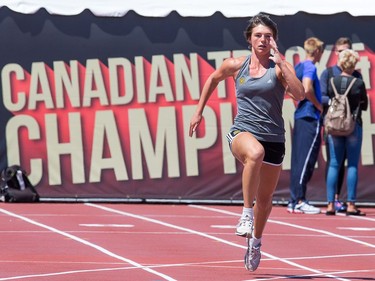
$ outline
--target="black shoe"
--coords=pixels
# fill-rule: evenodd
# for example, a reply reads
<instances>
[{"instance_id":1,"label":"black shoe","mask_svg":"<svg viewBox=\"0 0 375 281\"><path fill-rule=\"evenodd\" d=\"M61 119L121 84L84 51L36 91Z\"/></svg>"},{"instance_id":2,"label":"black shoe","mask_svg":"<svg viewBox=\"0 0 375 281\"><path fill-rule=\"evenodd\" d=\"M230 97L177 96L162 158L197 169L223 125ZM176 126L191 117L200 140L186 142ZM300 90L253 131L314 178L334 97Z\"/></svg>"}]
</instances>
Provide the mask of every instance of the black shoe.
<instances>
[{"instance_id":1,"label":"black shoe","mask_svg":"<svg viewBox=\"0 0 375 281\"><path fill-rule=\"evenodd\" d=\"M347 211L346 214L348 216L366 216L366 213L363 212L358 209L354 210L356 211Z\"/></svg>"},{"instance_id":2,"label":"black shoe","mask_svg":"<svg viewBox=\"0 0 375 281\"><path fill-rule=\"evenodd\" d=\"M336 214L336 212L334 211L326 211L326 215L329 216L335 216Z\"/></svg>"}]
</instances>

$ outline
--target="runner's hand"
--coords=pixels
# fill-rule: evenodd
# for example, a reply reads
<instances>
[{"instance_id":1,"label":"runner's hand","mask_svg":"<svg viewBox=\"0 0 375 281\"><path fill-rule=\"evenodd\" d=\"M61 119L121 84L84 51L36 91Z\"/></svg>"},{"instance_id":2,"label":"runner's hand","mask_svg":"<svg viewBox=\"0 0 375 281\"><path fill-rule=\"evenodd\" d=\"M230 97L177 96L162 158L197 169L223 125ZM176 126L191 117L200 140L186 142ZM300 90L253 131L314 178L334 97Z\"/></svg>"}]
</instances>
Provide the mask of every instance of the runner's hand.
<instances>
[{"instance_id":1,"label":"runner's hand","mask_svg":"<svg viewBox=\"0 0 375 281\"><path fill-rule=\"evenodd\" d=\"M279 53L277 45L273 37L271 35L270 40L271 53L270 60L271 60L275 62L277 64L281 63L283 60L283 59L280 53Z\"/></svg>"},{"instance_id":2,"label":"runner's hand","mask_svg":"<svg viewBox=\"0 0 375 281\"><path fill-rule=\"evenodd\" d=\"M195 114L192 118L190 122L189 135L191 138L193 134L196 130L200 123L202 119L202 115L199 115Z\"/></svg>"}]
</instances>

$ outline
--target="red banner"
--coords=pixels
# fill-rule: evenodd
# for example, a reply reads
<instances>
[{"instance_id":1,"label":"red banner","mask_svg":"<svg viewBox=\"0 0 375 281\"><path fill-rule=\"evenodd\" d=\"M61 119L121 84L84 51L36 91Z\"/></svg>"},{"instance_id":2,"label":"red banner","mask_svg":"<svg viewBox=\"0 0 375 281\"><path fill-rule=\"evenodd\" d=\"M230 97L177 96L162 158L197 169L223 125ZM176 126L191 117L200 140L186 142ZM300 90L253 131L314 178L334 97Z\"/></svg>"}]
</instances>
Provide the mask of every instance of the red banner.
<instances>
[{"instance_id":1,"label":"red banner","mask_svg":"<svg viewBox=\"0 0 375 281\"><path fill-rule=\"evenodd\" d=\"M236 113L234 82L230 80L221 83L210 99L204 112L204 121L191 139L188 135L189 123L204 83L210 73L228 57L248 54L246 47L228 43L230 35L223 42L229 46L222 46L219 41L206 47L205 38L198 40L200 45L196 48L194 38L187 42L176 37L171 42L167 34L161 35L163 43L148 33L150 27L142 23L148 20L139 16L136 26L139 32L118 35L113 31L107 32L109 27L123 28L130 19L99 19L83 14L76 17L56 20L53 16L43 14L43 23L53 22L52 27L33 33L30 47L40 46L29 53L22 53L22 44L29 35L25 22L32 21L30 32L38 28L38 14L23 19L0 31L4 35L16 34L14 47L1 50L7 59L1 61L2 104L3 127L5 142L2 149L6 154L8 164L19 164L26 170L44 198L96 198L182 200L223 200L230 202L242 199L241 184L241 167L231 154L225 137ZM375 201L375 193L371 187L373 179L374 155L372 113L374 109L372 104L374 73L371 67L375 59L373 52L366 41L357 40L352 47L360 53L361 59L357 66L363 76L370 99L369 111L363 112L364 130L358 190L359 201L368 202ZM286 154L281 177L274 200L288 200L291 141L295 105L291 99L284 99L284 118L286 126ZM308 189L309 200L325 201L325 156L324 142L315 173ZM291 40L283 39L281 43L286 59L292 63L304 58L304 52L301 46L305 38L299 38L299 44L285 45ZM76 21L87 21L87 16L100 27L87 38L87 30L69 31L67 38L65 27ZM319 74L336 61L332 45L326 44L322 59L317 65ZM222 19L224 27L226 20L235 27L238 20ZM9 11L2 19L20 16ZM188 30L189 23L179 17L182 22L182 28ZM177 19L165 18L166 22L172 23ZM150 52L144 48L156 49L161 52ZM53 33L57 41L48 40ZM125 48L121 55L119 45ZM156 33L162 31L154 27Z\"/></svg>"}]
</instances>

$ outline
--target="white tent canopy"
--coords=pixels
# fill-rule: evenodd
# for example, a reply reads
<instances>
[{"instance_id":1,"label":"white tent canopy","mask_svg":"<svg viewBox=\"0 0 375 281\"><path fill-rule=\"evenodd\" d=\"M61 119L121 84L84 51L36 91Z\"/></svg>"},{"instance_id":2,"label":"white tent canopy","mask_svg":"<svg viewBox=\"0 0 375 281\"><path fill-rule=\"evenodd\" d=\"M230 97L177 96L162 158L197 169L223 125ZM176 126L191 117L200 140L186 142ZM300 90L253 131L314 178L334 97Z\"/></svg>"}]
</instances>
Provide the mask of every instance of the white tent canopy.
<instances>
[{"instance_id":1,"label":"white tent canopy","mask_svg":"<svg viewBox=\"0 0 375 281\"><path fill-rule=\"evenodd\" d=\"M208 0L162 0L158 1L142 0L131 1L127 0L66 0L62 1L40 0L0 0L0 7L6 6L13 11L26 14L31 14L36 12L42 8L46 9L50 14L65 15L76 15L88 8L95 16L114 17L118 17L123 16L130 11L134 11L140 15L150 17L164 17L175 11L182 16L187 17L203 17L210 16L216 12L220 12L227 17L250 17L260 12L264 12L275 15L292 15L300 11L309 13L326 15L347 12L354 16L371 16L375 15L375 6L373 0L365 0L355 3L351 0L317 0L310 2L299 0L269 0L265 1L253 0L232 0L228 1Z\"/></svg>"}]
</instances>

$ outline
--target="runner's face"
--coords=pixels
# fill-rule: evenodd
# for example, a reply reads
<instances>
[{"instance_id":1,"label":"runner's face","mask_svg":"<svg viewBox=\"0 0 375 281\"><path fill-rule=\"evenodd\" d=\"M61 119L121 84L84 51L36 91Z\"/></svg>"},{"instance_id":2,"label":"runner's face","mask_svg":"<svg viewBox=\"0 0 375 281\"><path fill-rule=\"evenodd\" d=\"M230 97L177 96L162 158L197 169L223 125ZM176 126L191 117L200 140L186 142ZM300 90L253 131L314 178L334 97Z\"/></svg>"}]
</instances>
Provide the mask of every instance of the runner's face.
<instances>
[{"instance_id":1,"label":"runner's face","mask_svg":"<svg viewBox=\"0 0 375 281\"><path fill-rule=\"evenodd\" d=\"M270 39L273 35L272 30L269 28L263 25L258 25L252 30L251 39L250 37L252 49L257 52L264 53L269 53L270 51Z\"/></svg>"}]
</instances>

